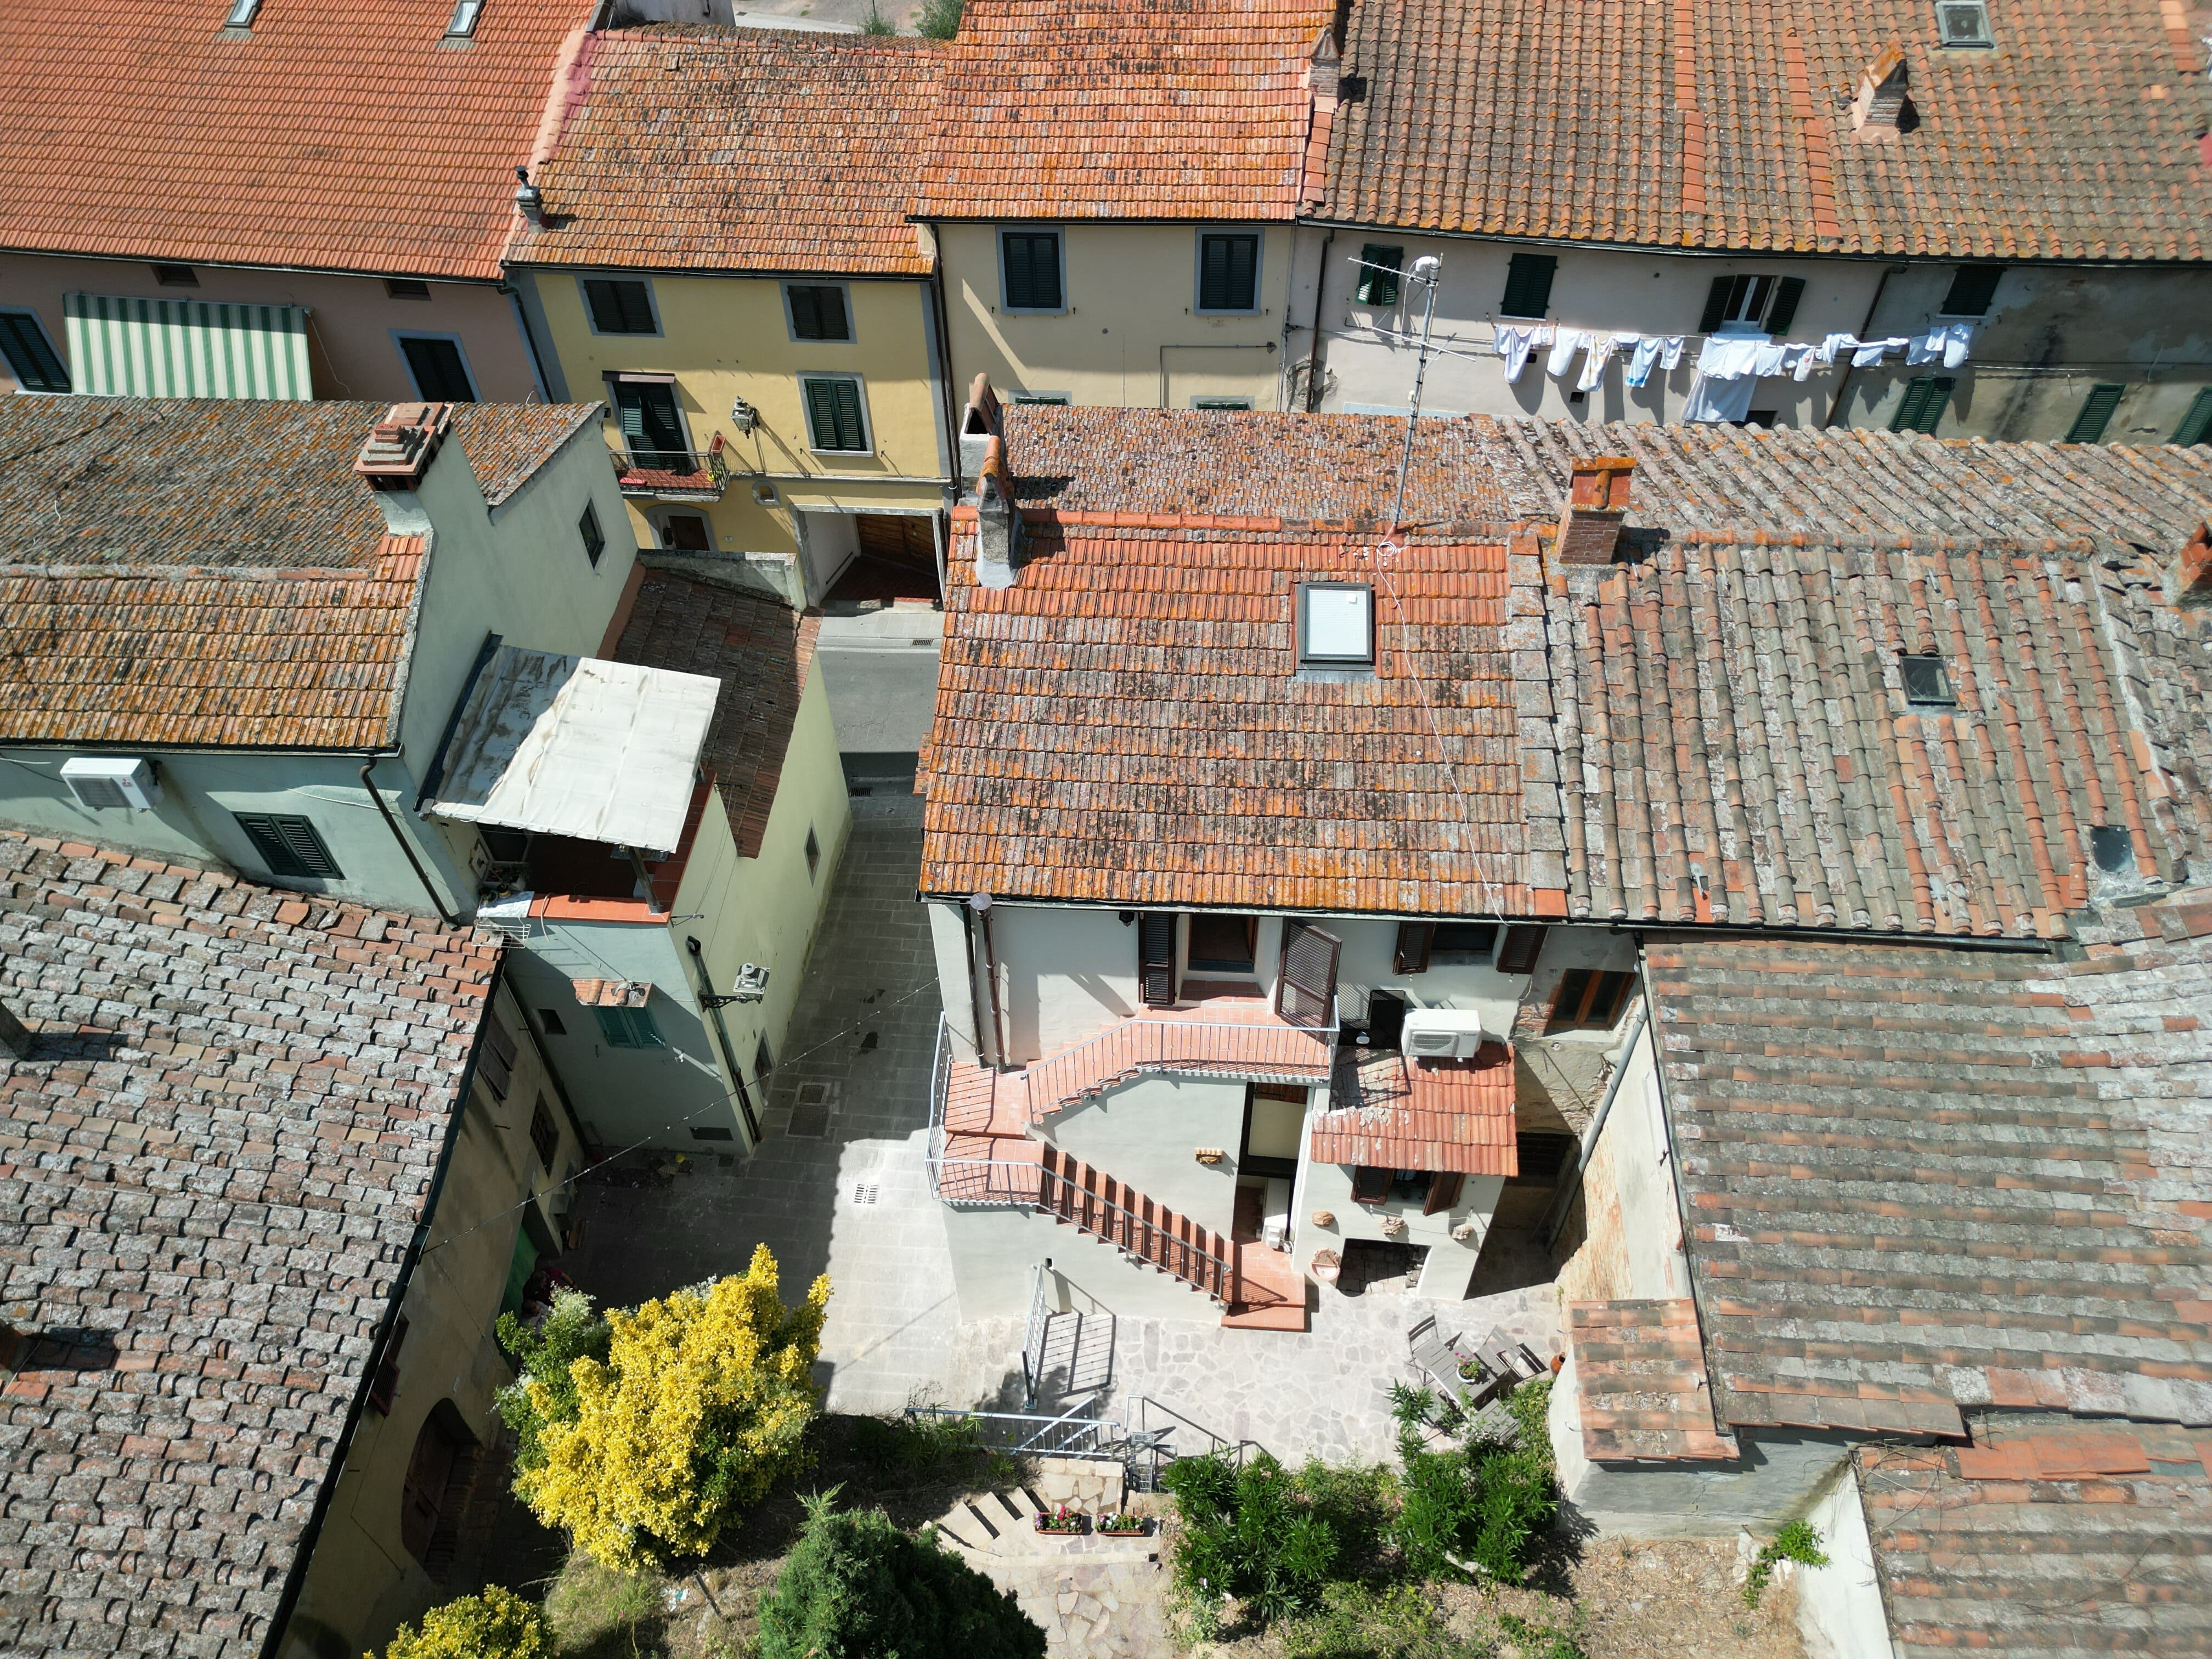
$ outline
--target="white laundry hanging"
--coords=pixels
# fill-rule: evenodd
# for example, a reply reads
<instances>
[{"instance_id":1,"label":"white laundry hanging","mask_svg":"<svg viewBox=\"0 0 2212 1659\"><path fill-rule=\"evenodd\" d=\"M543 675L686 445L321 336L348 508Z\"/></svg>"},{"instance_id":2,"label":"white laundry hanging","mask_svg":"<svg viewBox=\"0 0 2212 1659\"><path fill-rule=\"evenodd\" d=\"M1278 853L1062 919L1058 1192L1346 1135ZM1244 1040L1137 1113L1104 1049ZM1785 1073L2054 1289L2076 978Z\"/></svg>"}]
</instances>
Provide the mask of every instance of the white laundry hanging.
<instances>
[{"instance_id":1,"label":"white laundry hanging","mask_svg":"<svg viewBox=\"0 0 2212 1659\"><path fill-rule=\"evenodd\" d=\"M1911 342L1901 337L1893 337L1875 340L1858 342L1851 357L1851 367L1863 368L1878 365L1887 353L1906 348Z\"/></svg>"},{"instance_id":2,"label":"white laundry hanging","mask_svg":"<svg viewBox=\"0 0 2212 1659\"><path fill-rule=\"evenodd\" d=\"M1715 380L1701 371L1693 382L1680 418L1688 422L1741 422L1747 418L1757 383L1757 377L1746 374Z\"/></svg>"},{"instance_id":3,"label":"white laundry hanging","mask_svg":"<svg viewBox=\"0 0 2212 1659\"><path fill-rule=\"evenodd\" d=\"M1493 325L1493 343L1504 362L1504 378L1509 385L1516 382L1525 368L1534 345L1537 328L1501 325Z\"/></svg>"},{"instance_id":4,"label":"white laundry hanging","mask_svg":"<svg viewBox=\"0 0 2212 1659\"><path fill-rule=\"evenodd\" d=\"M1585 393L1595 388L1601 381L1607 364L1620 343L1619 336L1593 335L1589 340L1583 369L1576 380L1576 390Z\"/></svg>"},{"instance_id":5,"label":"white laundry hanging","mask_svg":"<svg viewBox=\"0 0 2212 1659\"><path fill-rule=\"evenodd\" d=\"M1632 349L1625 376L1626 385L1633 389L1646 386L1665 343L1656 337L1640 337Z\"/></svg>"},{"instance_id":6,"label":"white laundry hanging","mask_svg":"<svg viewBox=\"0 0 2212 1659\"><path fill-rule=\"evenodd\" d=\"M1558 331L1546 364L1547 373L1556 378L1564 377L1571 365L1576 352L1589 344L1591 337L1586 331L1562 328Z\"/></svg>"},{"instance_id":7,"label":"white laundry hanging","mask_svg":"<svg viewBox=\"0 0 2212 1659\"><path fill-rule=\"evenodd\" d=\"M1955 368L1966 361L1975 330L1973 324L1962 322L1949 325L1942 361L1946 368Z\"/></svg>"},{"instance_id":8,"label":"white laundry hanging","mask_svg":"<svg viewBox=\"0 0 2212 1659\"><path fill-rule=\"evenodd\" d=\"M1834 365L1839 353L1849 350L1858 344L1856 337L1847 332L1838 332L1826 335L1814 349L1814 356L1820 366L1826 367Z\"/></svg>"},{"instance_id":9,"label":"white laundry hanging","mask_svg":"<svg viewBox=\"0 0 2212 1659\"><path fill-rule=\"evenodd\" d=\"M1665 337L1661 356L1660 365L1663 371L1671 372L1679 367L1686 347L1686 337Z\"/></svg>"},{"instance_id":10,"label":"white laundry hanging","mask_svg":"<svg viewBox=\"0 0 2212 1659\"><path fill-rule=\"evenodd\" d=\"M1800 384L1808 380L1817 362L1819 347L1808 343L1794 343L1784 346L1782 369Z\"/></svg>"}]
</instances>

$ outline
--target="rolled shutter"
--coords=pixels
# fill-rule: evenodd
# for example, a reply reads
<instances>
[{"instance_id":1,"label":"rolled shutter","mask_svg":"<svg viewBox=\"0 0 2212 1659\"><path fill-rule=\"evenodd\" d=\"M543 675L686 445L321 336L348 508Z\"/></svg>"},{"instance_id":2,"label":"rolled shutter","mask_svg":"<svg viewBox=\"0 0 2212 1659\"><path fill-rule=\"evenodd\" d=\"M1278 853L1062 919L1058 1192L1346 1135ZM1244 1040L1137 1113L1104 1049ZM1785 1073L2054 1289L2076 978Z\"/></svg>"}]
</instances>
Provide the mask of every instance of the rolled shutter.
<instances>
[{"instance_id":1,"label":"rolled shutter","mask_svg":"<svg viewBox=\"0 0 2212 1659\"><path fill-rule=\"evenodd\" d=\"M1428 969L1435 927L1433 922L1408 921L1399 924L1394 955L1394 971L1400 974L1419 974Z\"/></svg>"},{"instance_id":2,"label":"rolled shutter","mask_svg":"<svg viewBox=\"0 0 2212 1659\"><path fill-rule=\"evenodd\" d=\"M1711 334L1722 326L1726 318L1732 282L1732 278L1724 276L1713 278L1698 327L1699 333Z\"/></svg>"},{"instance_id":3,"label":"rolled shutter","mask_svg":"<svg viewBox=\"0 0 2212 1659\"><path fill-rule=\"evenodd\" d=\"M1138 923L1139 971L1142 1000L1147 1006L1158 1007L1172 1006L1176 994L1175 954L1176 917L1172 912L1146 912L1139 916Z\"/></svg>"},{"instance_id":4,"label":"rolled shutter","mask_svg":"<svg viewBox=\"0 0 2212 1659\"><path fill-rule=\"evenodd\" d=\"M1792 276L1782 278L1778 283L1775 296L1771 303L1765 326L1767 333L1778 335L1787 332L1794 320L1806 286L1804 279Z\"/></svg>"},{"instance_id":5,"label":"rolled shutter","mask_svg":"<svg viewBox=\"0 0 2212 1659\"><path fill-rule=\"evenodd\" d=\"M1286 921L1277 994L1277 1013L1289 1024L1310 1029L1323 1029L1334 1022L1340 939L1313 925Z\"/></svg>"}]
</instances>

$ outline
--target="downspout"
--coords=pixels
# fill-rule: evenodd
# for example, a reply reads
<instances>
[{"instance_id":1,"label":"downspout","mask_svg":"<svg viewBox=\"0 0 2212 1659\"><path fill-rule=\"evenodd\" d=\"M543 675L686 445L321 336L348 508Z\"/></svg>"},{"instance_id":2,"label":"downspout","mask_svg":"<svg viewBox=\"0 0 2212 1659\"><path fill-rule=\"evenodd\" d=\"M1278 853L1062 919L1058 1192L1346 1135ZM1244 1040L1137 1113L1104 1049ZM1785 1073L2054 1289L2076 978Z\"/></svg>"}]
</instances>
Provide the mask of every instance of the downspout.
<instances>
[{"instance_id":1,"label":"downspout","mask_svg":"<svg viewBox=\"0 0 2212 1659\"><path fill-rule=\"evenodd\" d=\"M998 989L995 956L989 913L994 903L989 893L977 893L969 898L964 908L970 918L971 965L975 920L980 920L981 951L988 994L991 1048L990 1063L996 1066L1006 1064L1006 1048L1001 1029L1002 1018Z\"/></svg>"},{"instance_id":2,"label":"downspout","mask_svg":"<svg viewBox=\"0 0 2212 1659\"><path fill-rule=\"evenodd\" d=\"M1614 1069L1601 1103L1579 1142L1575 1164L1561 1185L1542 1223L1542 1237L1547 1252L1555 1242L1572 1204L1572 1197L1590 1160L1626 1075L1629 1063L1647 1018L1648 1002L1640 996L1636 1004L1628 1030L1620 1046L1621 1060Z\"/></svg>"},{"instance_id":3,"label":"downspout","mask_svg":"<svg viewBox=\"0 0 2212 1659\"><path fill-rule=\"evenodd\" d=\"M762 1131L728 1033L720 1000L714 993L703 959L702 946L696 936L686 935L686 948L699 974L700 983L696 994L710 1016L726 1068L732 1081L749 1136L748 1153L758 1148L762 1139Z\"/></svg>"},{"instance_id":4,"label":"downspout","mask_svg":"<svg viewBox=\"0 0 2212 1659\"><path fill-rule=\"evenodd\" d=\"M1871 327L1889 278L1907 270L1908 265L1893 263L1884 268L1857 335L1858 339L1865 339ZM1847 362L1838 380L1835 395L1823 423L1823 429L1834 428L1840 414L1855 372L1855 365Z\"/></svg>"},{"instance_id":5,"label":"downspout","mask_svg":"<svg viewBox=\"0 0 2212 1659\"><path fill-rule=\"evenodd\" d=\"M531 364L534 387L540 401L548 404L552 402L542 352L529 322L520 294L510 283L503 280L497 286L498 291L506 296L525 343Z\"/></svg>"},{"instance_id":6,"label":"downspout","mask_svg":"<svg viewBox=\"0 0 2212 1659\"><path fill-rule=\"evenodd\" d=\"M1336 231L1333 224L1325 235L1320 253L1316 293L1311 318L1311 337L1306 367L1304 413L1317 413L1321 397L1319 380L1319 357L1322 336L1320 319L1323 313L1329 252Z\"/></svg>"},{"instance_id":7,"label":"downspout","mask_svg":"<svg viewBox=\"0 0 2212 1659\"><path fill-rule=\"evenodd\" d=\"M371 777L376 760L373 757L362 767L360 779L429 898L434 910L447 928L459 928L467 923L447 910L441 896L405 833Z\"/></svg>"},{"instance_id":8,"label":"downspout","mask_svg":"<svg viewBox=\"0 0 2212 1659\"><path fill-rule=\"evenodd\" d=\"M504 951L495 958L478 1026L457 1092L457 1101L423 1205L422 1218L413 1231L371 1350L335 1444L330 1465L302 1533L261 1650L261 1659L276 1659L304 1588L319 1537L348 1464L354 1439L376 1377L381 1370L404 1297L424 1255L430 1230L461 1134L483 1043L483 1034L503 980Z\"/></svg>"}]
</instances>

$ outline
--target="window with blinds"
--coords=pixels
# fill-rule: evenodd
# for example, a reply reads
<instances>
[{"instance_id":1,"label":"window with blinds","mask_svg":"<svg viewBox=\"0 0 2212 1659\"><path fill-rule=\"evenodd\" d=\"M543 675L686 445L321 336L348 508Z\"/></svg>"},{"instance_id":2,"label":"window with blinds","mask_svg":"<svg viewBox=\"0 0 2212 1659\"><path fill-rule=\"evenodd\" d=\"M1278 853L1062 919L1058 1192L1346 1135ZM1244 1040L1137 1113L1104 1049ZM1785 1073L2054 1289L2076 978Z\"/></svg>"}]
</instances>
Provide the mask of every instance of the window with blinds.
<instances>
[{"instance_id":1,"label":"window with blinds","mask_svg":"<svg viewBox=\"0 0 2212 1659\"><path fill-rule=\"evenodd\" d=\"M289 878L341 879L343 875L312 821L302 815L236 813L233 817L272 875Z\"/></svg>"},{"instance_id":2,"label":"window with blinds","mask_svg":"<svg viewBox=\"0 0 2212 1659\"><path fill-rule=\"evenodd\" d=\"M1555 256L1522 252L1510 255L1507 280L1499 308L1501 315L1516 318L1542 318L1547 311L1558 262Z\"/></svg>"},{"instance_id":3,"label":"window with blinds","mask_svg":"<svg viewBox=\"0 0 2212 1659\"><path fill-rule=\"evenodd\" d=\"M48 340L34 313L26 311L0 311L0 352L19 386L25 391L68 393L71 385L67 369Z\"/></svg>"},{"instance_id":4,"label":"window with blinds","mask_svg":"<svg viewBox=\"0 0 2212 1659\"><path fill-rule=\"evenodd\" d=\"M509 1091L517 1050L515 1041L495 1014L487 1019L483 1029L483 1042L477 1061L478 1075L495 1100L504 1102Z\"/></svg>"},{"instance_id":5,"label":"window with blinds","mask_svg":"<svg viewBox=\"0 0 2212 1659\"><path fill-rule=\"evenodd\" d=\"M2093 385L2083 404L2069 429L2065 441L2071 443L2095 443L2102 441L2111 420L2127 389L2124 384L2100 383Z\"/></svg>"},{"instance_id":6,"label":"window with blinds","mask_svg":"<svg viewBox=\"0 0 2212 1659\"><path fill-rule=\"evenodd\" d=\"M1057 231L1002 231L1000 234L1002 306L1012 311L1058 311L1064 307L1060 234Z\"/></svg>"},{"instance_id":7,"label":"window with blinds","mask_svg":"<svg viewBox=\"0 0 2212 1659\"><path fill-rule=\"evenodd\" d=\"M2212 443L2212 387L2198 391L2170 441L2178 446L2192 447Z\"/></svg>"},{"instance_id":8,"label":"window with blinds","mask_svg":"<svg viewBox=\"0 0 2212 1659\"><path fill-rule=\"evenodd\" d=\"M1363 246L1355 295L1358 303L1377 307L1395 307L1401 296L1404 251L1401 246L1370 244Z\"/></svg>"},{"instance_id":9,"label":"window with blinds","mask_svg":"<svg viewBox=\"0 0 2212 1659\"><path fill-rule=\"evenodd\" d=\"M581 285L592 331L599 335L649 335L659 332L648 283L641 279L583 278Z\"/></svg>"},{"instance_id":10,"label":"window with blinds","mask_svg":"<svg viewBox=\"0 0 2212 1659\"><path fill-rule=\"evenodd\" d=\"M811 447L820 453L866 453L869 447L861 384L856 378L847 376L801 377L802 398L807 415Z\"/></svg>"},{"instance_id":11,"label":"window with blinds","mask_svg":"<svg viewBox=\"0 0 2212 1659\"><path fill-rule=\"evenodd\" d=\"M1258 309L1257 283L1260 238L1255 233L1215 234L1203 234L1200 240L1198 310L1216 313L1249 313Z\"/></svg>"},{"instance_id":12,"label":"window with blinds","mask_svg":"<svg viewBox=\"0 0 2212 1659\"><path fill-rule=\"evenodd\" d=\"M785 289L793 339L803 341L849 342L853 337L845 289L839 285L787 284Z\"/></svg>"}]
</instances>

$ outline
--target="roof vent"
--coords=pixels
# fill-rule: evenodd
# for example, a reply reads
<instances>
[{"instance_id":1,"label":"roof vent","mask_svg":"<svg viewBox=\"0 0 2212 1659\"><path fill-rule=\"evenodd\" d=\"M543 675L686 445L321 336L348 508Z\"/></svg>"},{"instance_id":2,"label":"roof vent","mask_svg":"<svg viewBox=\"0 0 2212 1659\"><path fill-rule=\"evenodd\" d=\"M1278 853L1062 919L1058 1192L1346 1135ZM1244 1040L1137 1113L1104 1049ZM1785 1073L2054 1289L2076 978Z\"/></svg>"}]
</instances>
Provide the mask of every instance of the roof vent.
<instances>
[{"instance_id":1,"label":"roof vent","mask_svg":"<svg viewBox=\"0 0 2212 1659\"><path fill-rule=\"evenodd\" d=\"M1990 49L1994 44L1985 0L1937 0L1936 11L1939 45L1947 49Z\"/></svg>"},{"instance_id":2,"label":"roof vent","mask_svg":"<svg viewBox=\"0 0 2212 1659\"><path fill-rule=\"evenodd\" d=\"M452 407L447 403L415 403L392 405L384 419L374 426L356 463L355 471L376 490L413 490L428 469L452 422Z\"/></svg>"},{"instance_id":3,"label":"roof vent","mask_svg":"<svg viewBox=\"0 0 2212 1659\"><path fill-rule=\"evenodd\" d=\"M1863 68L1850 112L1854 143L1893 143L1900 134L1916 125L1907 94L1908 70L1901 44L1892 42L1871 62ZM1979 0L1973 0L1974 9L1979 9Z\"/></svg>"}]
</instances>

